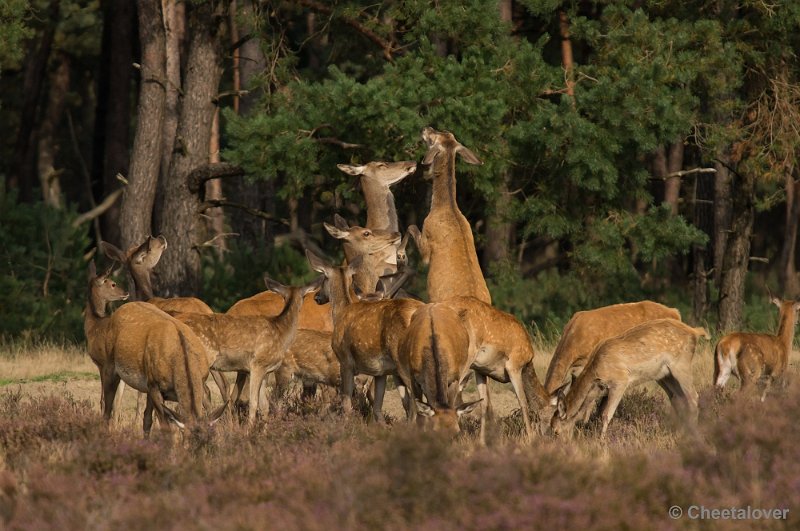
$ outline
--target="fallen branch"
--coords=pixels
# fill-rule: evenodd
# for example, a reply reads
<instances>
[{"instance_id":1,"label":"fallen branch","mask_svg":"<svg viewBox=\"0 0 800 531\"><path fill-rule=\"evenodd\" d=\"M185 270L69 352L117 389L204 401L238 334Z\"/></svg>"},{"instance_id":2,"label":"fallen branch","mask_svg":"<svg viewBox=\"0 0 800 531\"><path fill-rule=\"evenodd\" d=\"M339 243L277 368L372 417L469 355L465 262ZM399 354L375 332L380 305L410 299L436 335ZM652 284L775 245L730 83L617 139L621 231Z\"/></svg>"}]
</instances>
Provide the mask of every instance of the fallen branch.
<instances>
[{"instance_id":1,"label":"fallen branch","mask_svg":"<svg viewBox=\"0 0 800 531\"><path fill-rule=\"evenodd\" d=\"M650 177L651 180L664 180L677 177L684 177L682 176L698 173L715 173L718 171L714 168L696 168L692 169L673 172L661 177L653 176Z\"/></svg>"},{"instance_id":2,"label":"fallen branch","mask_svg":"<svg viewBox=\"0 0 800 531\"><path fill-rule=\"evenodd\" d=\"M93 220L100 216L110 208L122 194L123 189L117 189L106 197L100 204L77 217L72 223L72 227L77 227L85 222Z\"/></svg>"}]
</instances>

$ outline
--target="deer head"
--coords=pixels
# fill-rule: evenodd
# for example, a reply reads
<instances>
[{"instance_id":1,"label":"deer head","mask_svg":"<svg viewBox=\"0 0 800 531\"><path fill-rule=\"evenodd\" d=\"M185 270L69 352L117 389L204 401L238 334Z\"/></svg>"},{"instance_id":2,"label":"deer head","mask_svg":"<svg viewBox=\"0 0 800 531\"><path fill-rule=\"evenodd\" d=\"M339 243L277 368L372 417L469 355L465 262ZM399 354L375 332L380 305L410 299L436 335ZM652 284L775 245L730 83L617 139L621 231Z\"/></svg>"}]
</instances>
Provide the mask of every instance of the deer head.
<instances>
[{"instance_id":1,"label":"deer head","mask_svg":"<svg viewBox=\"0 0 800 531\"><path fill-rule=\"evenodd\" d=\"M431 165L440 154L447 153L454 153L459 155L465 162L475 165L483 165L482 161L470 150L457 141L453 134L447 131L437 131L430 127L427 127L422 130L422 138L428 147L428 151L423 160L423 164L427 165Z\"/></svg>"}]
</instances>

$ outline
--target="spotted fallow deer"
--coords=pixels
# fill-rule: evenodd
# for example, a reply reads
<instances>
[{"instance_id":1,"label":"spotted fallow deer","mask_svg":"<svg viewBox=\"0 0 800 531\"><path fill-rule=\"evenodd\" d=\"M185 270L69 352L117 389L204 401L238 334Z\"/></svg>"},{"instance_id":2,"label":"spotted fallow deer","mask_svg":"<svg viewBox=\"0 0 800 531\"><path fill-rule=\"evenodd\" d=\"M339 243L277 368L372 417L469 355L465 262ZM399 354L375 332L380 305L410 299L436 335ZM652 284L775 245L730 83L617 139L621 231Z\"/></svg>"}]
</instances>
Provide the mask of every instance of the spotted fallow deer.
<instances>
[{"instance_id":1,"label":"spotted fallow deer","mask_svg":"<svg viewBox=\"0 0 800 531\"><path fill-rule=\"evenodd\" d=\"M491 406L488 392L487 377L502 383L511 383L519 403L527 437L532 438L534 434L530 419L528 403L530 399L541 409L546 408L549 402L548 397L535 372L533 361L535 354L530 338L524 327L515 317L473 297L460 296L452 298L442 303L457 312L461 318L470 336L471 366L475 373L481 404L481 425L480 438L485 444L486 436L486 420L491 411Z\"/></svg>"},{"instance_id":2,"label":"spotted fallow deer","mask_svg":"<svg viewBox=\"0 0 800 531\"><path fill-rule=\"evenodd\" d=\"M430 303L417 309L399 344L397 372L409 393L409 417L412 421L418 412L428 419L434 430L457 434L460 430L458 420L460 416L471 411L480 404L480 400L464 404L457 403L462 383L468 378L475 351L470 349L470 335L457 311L441 303ZM420 392L426 397L427 403L419 402Z\"/></svg>"},{"instance_id":3,"label":"spotted fallow deer","mask_svg":"<svg viewBox=\"0 0 800 531\"><path fill-rule=\"evenodd\" d=\"M729 334L720 339L715 349L714 385L719 389L723 388L732 374L740 379L740 392L747 393L758 383L764 386L760 400L764 400L772 382L783 377L788 365L788 358L791 350L800 302L792 300L781 300L771 296L770 301L780 309L778 330L776 335L738 332Z\"/></svg>"},{"instance_id":4,"label":"spotted fallow deer","mask_svg":"<svg viewBox=\"0 0 800 531\"><path fill-rule=\"evenodd\" d=\"M652 320L668 318L681 320L679 310L646 300L637 302L618 304L575 313L565 327L550 363L545 380L545 389L555 401L555 391L578 376L589 361L592 353L597 345L606 340L619 335L639 324Z\"/></svg>"},{"instance_id":5,"label":"spotted fallow deer","mask_svg":"<svg viewBox=\"0 0 800 531\"><path fill-rule=\"evenodd\" d=\"M84 329L87 342L89 356L98 368L101 378L101 410L106 411L104 391L105 387L103 379L107 373L106 366L113 363L105 346L105 340L110 322L110 316L107 312L107 307L109 303L128 299L129 294L111 278L113 266L98 276L94 262L90 262L88 272L89 287L86 307L84 313Z\"/></svg>"},{"instance_id":6,"label":"spotted fallow deer","mask_svg":"<svg viewBox=\"0 0 800 531\"><path fill-rule=\"evenodd\" d=\"M319 288L321 277L311 284L301 287L287 287L266 277L264 281L268 288L274 291L285 299L283 311L275 317L251 316L233 316L226 314L178 314L177 318L187 324L200 339L209 357L213 357L212 369L224 372L234 371L239 373L237 380L237 387L240 394L245 380L245 374L256 384L249 386L249 403L255 407L250 407L248 413L248 421L250 425L254 424L258 407L261 387L266 376L279 368L283 362L287 351L296 336L300 310L308 293Z\"/></svg>"},{"instance_id":7,"label":"spotted fallow deer","mask_svg":"<svg viewBox=\"0 0 800 531\"><path fill-rule=\"evenodd\" d=\"M565 395L562 388L557 391L557 405L551 421L551 429L555 435L570 434L578 419L588 419L595 407L598 400L607 395L607 400L603 408L601 438L604 436L625 391L628 387L655 380L666 392L674 409L687 424L693 427L697 418L697 396L692 377L692 363L698 339L702 337L709 338L708 332L702 328L693 328L676 319L658 319L642 323L616 337L609 339L598 345L588 364Z\"/></svg>"},{"instance_id":8,"label":"spotted fallow deer","mask_svg":"<svg viewBox=\"0 0 800 531\"><path fill-rule=\"evenodd\" d=\"M491 298L478 262L471 226L458 207L456 193L455 159L457 153L466 163L478 165L483 164L472 152L457 141L452 133L426 127L422 132L422 137L429 149L422 162L432 166L433 187L430 212L424 221L422 232L413 224L408 229L415 241L424 263L429 264L427 291L431 302L443 301L456 296L471 296L490 304Z\"/></svg>"},{"instance_id":9,"label":"spotted fallow deer","mask_svg":"<svg viewBox=\"0 0 800 531\"><path fill-rule=\"evenodd\" d=\"M109 242L100 242L100 247L109 259L118 261L124 265L133 282L135 300L147 302L166 312L213 313L212 309L205 303L196 297L185 297L163 298L153 296L152 277L152 271L159 261L163 253L167 248L167 242L165 237L161 235L157 237L148 236L142 244L130 247L126 253Z\"/></svg>"},{"instance_id":10,"label":"spotted fallow deer","mask_svg":"<svg viewBox=\"0 0 800 531\"><path fill-rule=\"evenodd\" d=\"M152 414L155 409L162 427L167 428L170 421L175 421L180 427L185 422L197 422L203 414L203 399L207 390L205 381L209 373L209 363L202 344L187 326L151 304L140 302L129 302L115 311L101 330L96 327L87 336L93 359L105 360L100 369L103 389L104 417L108 421L113 413L114 401L120 381L147 395L143 425L145 436L149 435L152 424ZM164 400L177 401L183 410L183 416L177 414L165 406ZM224 410L224 406L212 415L212 420L218 417Z\"/></svg>"},{"instance_id":11,"label":"spotted fallow deer","mask_svg":"<svg viewBox=\"0 0 800 531\"><path fill-rule=\"evenodd\" d=\"M348 412L352 410L352 396L354 388L354 377L357 373L373 376L375 381L375 395L373 403L373 415L376 422L383 423L382 407L387 375L396 375L398 344L414 313L424 303L410 299L394 299L371 301L358 301L353 288L353 276L364 257L357 257L346 266L334 267L326 263L309 251L305 252L312 268L325 276L323 287L317 295L317 301L323 303L329 300L333 309L334 328L332 340L332 346L340 364L342 397L344 409Z\"/></svg>"}]
</instances>

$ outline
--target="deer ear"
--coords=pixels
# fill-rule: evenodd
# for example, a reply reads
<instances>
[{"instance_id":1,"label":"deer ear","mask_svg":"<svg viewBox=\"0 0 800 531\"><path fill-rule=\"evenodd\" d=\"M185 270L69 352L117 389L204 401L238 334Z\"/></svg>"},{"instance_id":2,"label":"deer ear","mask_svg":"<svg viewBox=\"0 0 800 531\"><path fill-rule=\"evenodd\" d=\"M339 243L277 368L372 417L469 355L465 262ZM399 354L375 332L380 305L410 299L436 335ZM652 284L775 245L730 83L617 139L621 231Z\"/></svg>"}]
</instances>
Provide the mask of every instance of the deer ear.
<instances>
[{"instance_id":1,"label":"deer ear","mask_svg":"<svg viewBox=\"0 0 800 531\"><path fill-rule=\"evenodd\" d=\"M91 260L88 265L88 276L89 280L93 279L97 276L96 265L94 261L95 260Z\"/></svg>"},{"instance_id":2,"label":"deer ear","mask_svg":"<svg viewBox=\"0 0 800 531\"><path fill-rule=\"evenodd\" d=\"M441 153L441 148L437 145L432 145L429 149L425 155L422 162L423 165L429 166L433 164L437 156Z\"/></svg>"},{"instance_id":3,"label":"deer ear","mask_svg":"<svg viewBox=\"0 0 800 531\"><path fill-rule=\"evenodd\" d=\"M417 400L416 402L418 413L423 416L429 418L435 416L435 411L427 404Z\"/></svg>"},{"instance_id":4,"label":"deer ear","mask_svg":"<svg viewBox=\"0 0 800 531\"><path fill-rule=\"evenodd\" d=\"M316 277L312 282L303 287L303 296L312 291L316 291L320 289L325 279L325 275L321 275Z\"/></svg>"},{"instance_id":5,"label":"deer ear","mask_svg":"<svg viewBox=\"0 0 800 531\"><path fill-rule=\"evenodd\" d=\"M566 405L565 398L566 400L565 390L570 383L567 383L558 388L556 392L556 408L558 416L562 420L566 420Z\"/></svg>"},{"instance_id":6,"label":"deer ear","mask_svg":"<svg viewBox=\"0 0 800 531\"><path fill-rule=\"evenodd\" d=\"M226 412L230 399L228 397L223 405L218 408L211 413L207 420L208 420L209 425L214 425L222 416Z\"/></svg>"},{"instance_id":7,"label":"deer ear","mask_svg":"<svg viewBox=\"0 0 800 531\"><path fill-rule=\"evenodd\" d=\"M167 417L168 421L173 422L176 426L182 430L185 429L185 420L175 411L169 408L166 404L162 404L162 407Z\"/></svg>"},{"instance_id":8,"label":"deer ear","mask_svg":"<svg viewBox=\"0 0 800 531\"><path fill-rule=\"evenodd\" d=\"M358 166L358 165L337 164L337 168L346 173L350 175L355 176L362 175L366 167L365 165Z\"/></svg>"},{"instance_id":9,"label":"deer ear","mask_svg":"<svg viewBox=\"0 0 800 531\"><path fill-rule=\"evenodd\" d=\"M466 162L473 165L482 165L483 163L472 151L460 144L459 144L455 152Z\"/></svg>"},{"instance_id":10,"label":"deer ear","mask_svg":"<svg viewBox=\"0 0 800 531\"><path fill-rule=\"evenodd\" d=\"M776 297L771 297L770 302L775 305L779 308L781 307L781 300Z\"/></svg>"},{"instance_id":11,"label":"deer ear","mask_svg":"<svg viewBox=\"0 0 800 531\"><path fill-rule=\"evenodd\" d=\"M346 239L350 234L349 230L343 230L338 227L330 225L324 222L324 226L328 233L333 237L337 239Z\"/></svg>"},{"instance_id":12,"label":"deer ear","mask_svg":"<svg viewBox=\"0 0 800 531\"><path fill-rule=\"evenodd\" d=\"M334 214L334 225L338 228L342 230L347 231L350 229L349 225L345 219L340 215L337 213L338 214Z\"/></svg>"},{"instance_id":13,"label":"deer ear","mask_svg":"<svg viewBox=\"0 0 800 531\"><path fill-rule=\"evenodd\" d=\"M112 260L117 261L124 263L126 260L126 254L120 249L109 242L101 241L99 244L100 249L103 251L106 256Z\"/></svg>"},{"instance_id":14,"label":"deer ear","mask_svg":"<svg viewBox=\"0 0 800 531\"><path fill-rule=\"evenodd\" d=\"M307 259L312 269L326 276L329 276L330 268L323 260L307 249L306 254Z\"/></svg>"},{"instance_id":15,"label":"deer ear","mask_svg":"<svg viewBox=\"0 0 800 531\"><path fill-rule=\"evenodd\" d=\"M279 294L286 298L290 291L288 287L272 279L265 274L263 278L265 285L268 290Z\"/></svg>"},{"instance_id":16,"label":"deer ear","mask_svg":"<svg viewBox=\"0 0 800 531\"><path fill-rule=\"evenodd\" d=\"M472 411L484 400L479 398L478 400L463 404L459 406L456 410L457 415L459 417Z\"/></svg>"}]
</instances>

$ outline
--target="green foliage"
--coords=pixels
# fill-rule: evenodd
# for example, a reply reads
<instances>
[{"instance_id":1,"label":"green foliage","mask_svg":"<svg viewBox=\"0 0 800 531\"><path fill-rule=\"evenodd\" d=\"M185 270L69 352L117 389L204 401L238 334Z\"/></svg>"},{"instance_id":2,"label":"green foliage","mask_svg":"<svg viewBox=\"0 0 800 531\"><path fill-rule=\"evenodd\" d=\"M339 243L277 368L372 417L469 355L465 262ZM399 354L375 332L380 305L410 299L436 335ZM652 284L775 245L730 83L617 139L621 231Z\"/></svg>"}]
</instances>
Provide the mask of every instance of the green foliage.
<instances>
[{"instance_id":1,"label":"green foliage","mask_svg":"<svg viewBox=\"0 0 800 531\"><path fill-rule=\"evenodd\" d=\"M16 65L24 54L23 41L32 33L25 23L25 19L29 14L29 3L25 0L3 0L0 4L0 70Z\"/></svg>"},{"instance_id":2,"label":"green foliage","mask_svg":"<svg viewBox=\"0 0 800 531\"><path fill-rule=\"evenodd\" d=\"M60 211L46 206L41 202L30 204L17 204L14 193L0 193L0 258L3 264L3 273L0 277L0 320L3 334L33 340L45 337L62 340L78 341L83 339L81 312L86 301L86 264L83 258L84 250L89 247L89 240L84 226L72 227L76 214L73 210Z\"/></svg>"}]
</instances>

